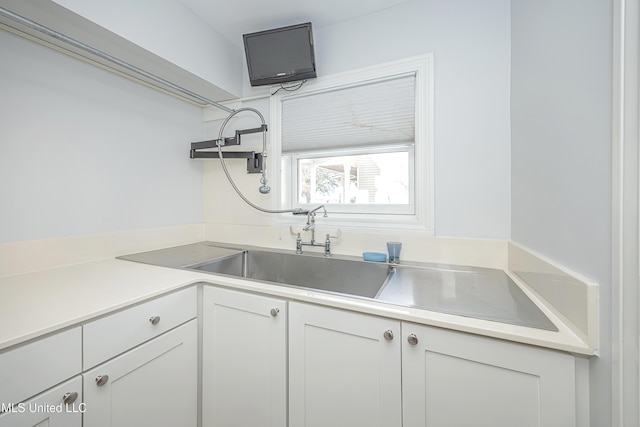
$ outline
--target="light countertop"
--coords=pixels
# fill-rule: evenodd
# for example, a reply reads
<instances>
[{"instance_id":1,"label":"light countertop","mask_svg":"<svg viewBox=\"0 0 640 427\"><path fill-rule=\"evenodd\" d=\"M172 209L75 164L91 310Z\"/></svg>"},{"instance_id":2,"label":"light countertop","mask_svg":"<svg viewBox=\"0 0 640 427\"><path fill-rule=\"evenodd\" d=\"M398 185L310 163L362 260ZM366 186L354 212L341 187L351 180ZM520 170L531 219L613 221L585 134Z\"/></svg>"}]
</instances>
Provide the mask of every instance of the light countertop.
<instances>
[{"instance_id":1,"label":"light countertop","mask_svg":"<svg viewBox=\"0 0 640 427\"><path fill-rule=\"evenodd\" d=\"M104 314L185 286L198 281L198 276L184 271L157 267L111 259L0 278L0 349L70 326L75 325Z\"/></svg>"},{"instance_id":2,"label":"light countertop","mask_svg":"<svg viewBox=\"0 0 640 427\"><path fill-rule=\"evenodd\" d=\"M0 351L7 348L27 341L89 320L122 308L196 283L205 282L245 291L262 293L289 299L319 304L466 332L585 355L594 355L594 350L577 337L553 312L538 301L516 277L511 276L556 326L557 332L437 312L297 288L257 282L233 277L156 266L118 259L109 259L0 278Z\"/></svg>"}]
</instances>

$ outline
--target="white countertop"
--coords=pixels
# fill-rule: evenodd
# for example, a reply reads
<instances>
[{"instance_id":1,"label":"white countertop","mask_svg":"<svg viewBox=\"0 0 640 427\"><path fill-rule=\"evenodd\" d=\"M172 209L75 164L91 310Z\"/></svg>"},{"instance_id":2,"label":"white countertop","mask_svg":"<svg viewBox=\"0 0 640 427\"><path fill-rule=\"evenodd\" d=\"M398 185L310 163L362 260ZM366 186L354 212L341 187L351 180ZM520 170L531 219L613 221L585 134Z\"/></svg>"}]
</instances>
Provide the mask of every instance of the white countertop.
<instances>
[{"instance_id":1,"label":"white countertop","mask_svg":"<svg viewBox=\"0 0 640 427\"><path fill-rule=\"evenodd\" d=\"M435 312L413 308L283 286L273 285L224 276L155 266L117 259L109 259L71 266L0 278L0 350L83 322L130 305L200 282L206 282L233 288L362 312L524 343L586 355L594 355L594 350L577 337L557 316L533 297L534 301L558 328L556 332Z\"/></svg>"}]
</instances>

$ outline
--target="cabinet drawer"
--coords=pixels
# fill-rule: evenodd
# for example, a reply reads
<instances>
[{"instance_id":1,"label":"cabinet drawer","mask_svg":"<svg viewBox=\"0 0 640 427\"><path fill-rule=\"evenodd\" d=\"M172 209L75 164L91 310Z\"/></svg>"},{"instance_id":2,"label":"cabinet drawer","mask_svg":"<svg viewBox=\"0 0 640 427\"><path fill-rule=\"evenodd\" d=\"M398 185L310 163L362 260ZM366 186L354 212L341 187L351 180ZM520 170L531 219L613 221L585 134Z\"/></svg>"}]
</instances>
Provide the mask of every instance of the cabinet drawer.
<instances>
[{"instance_id":1,"label":"cabinet drawer","mask_svg":"<svg viewBox=\"0 0 640 427\"><path fill-rule=\"evenodd\" d=\"M24 427L39 426L60 427L82 427L82 412L86 409L82 402L82 378L79 376L62 384L23 403L16 405L11 409L7 409L5 413L0 414L0 427Z\"/></svg>"},{"instance_id":2,"label":"cabinet drawer","mask_svg":"<svg viewBox=\"0 0 640 427\"><path fill-rule=\"evenodd\" d=\"M0 353L0 404L18 403L74 376L81 372L81 328L78 327L34 341L28 344Z\"/></svg>"},{"instance_id":3,"label":"cabinet drawer","mask_svg":"<svg viewBox=\"0 0 640 427\"><path fill-rule=\"evenodd\" d=\"M191 288L164 296L121 311L83 325L83 366L86 370L131 348L165 332L197 316L197 292L195 286Z\"/></svg>"}]
</instances>

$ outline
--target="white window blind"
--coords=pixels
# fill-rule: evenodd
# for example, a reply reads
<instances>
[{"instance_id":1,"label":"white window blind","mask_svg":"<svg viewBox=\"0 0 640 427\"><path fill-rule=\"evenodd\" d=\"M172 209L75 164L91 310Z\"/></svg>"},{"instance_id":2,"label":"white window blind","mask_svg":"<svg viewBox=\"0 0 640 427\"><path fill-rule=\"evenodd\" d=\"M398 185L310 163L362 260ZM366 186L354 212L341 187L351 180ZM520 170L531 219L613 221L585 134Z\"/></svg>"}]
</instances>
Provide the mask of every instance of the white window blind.
<instances>
[{"instance_id":1,"label":"white window blind","mask_svg":"<svg viewBox=\"0 0 640 427\"><path fill-rule=\"evenodd\" d=\"M282 102L282 152L287 153L337 149L352 147L395 144L413 144L415 139L415 73L411 73L323 92L288 98Z\"/></svg>"}]
</instances>

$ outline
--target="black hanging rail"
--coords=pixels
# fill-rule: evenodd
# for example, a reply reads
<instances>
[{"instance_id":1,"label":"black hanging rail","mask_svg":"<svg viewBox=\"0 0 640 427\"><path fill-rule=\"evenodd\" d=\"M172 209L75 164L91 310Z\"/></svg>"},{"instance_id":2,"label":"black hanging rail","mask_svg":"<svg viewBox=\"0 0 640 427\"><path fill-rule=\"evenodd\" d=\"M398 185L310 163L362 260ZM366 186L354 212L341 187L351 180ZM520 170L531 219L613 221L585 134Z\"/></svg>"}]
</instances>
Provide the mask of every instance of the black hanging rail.
<instances>
[{"instance_id":1,"label":"black hanging rail","mask_svg":"<svg viewBox=\"0 0 640 427\"><path fill-rule=\"evenodd\" d=\"M191 142L190 159L205 158L220 158L218 150L219 142L222 147L232 145L240 145L241 141L241 135L263 132L267 131L267 125L262 125L256 128L235 131L235 136L221 139L217 139L197 142ZM252 151L228 151L223 153L223 158L242 158L247 159L247 173L261 173L263 166L263 154ZM213 147L217 151L198 151L201 150L212 149Z\"/></svg>"}]
</instances>

